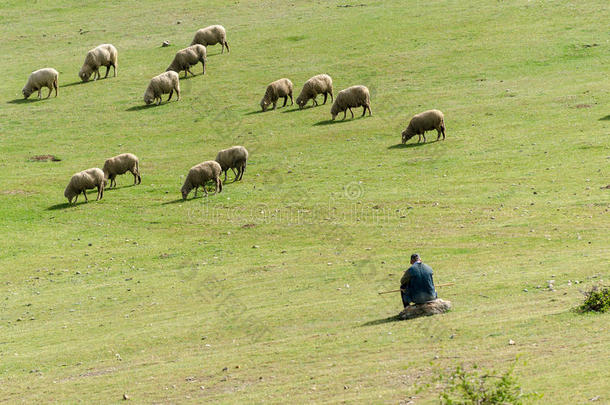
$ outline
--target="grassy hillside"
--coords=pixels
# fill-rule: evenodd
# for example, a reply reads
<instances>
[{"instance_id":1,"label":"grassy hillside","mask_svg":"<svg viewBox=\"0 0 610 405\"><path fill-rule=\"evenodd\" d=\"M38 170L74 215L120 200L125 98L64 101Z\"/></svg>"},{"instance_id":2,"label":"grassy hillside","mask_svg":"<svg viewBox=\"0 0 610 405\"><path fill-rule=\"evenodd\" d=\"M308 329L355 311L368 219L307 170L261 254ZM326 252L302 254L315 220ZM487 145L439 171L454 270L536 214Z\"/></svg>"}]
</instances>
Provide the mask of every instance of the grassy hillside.
<instances>
[{"instance_id":1,"label":"grassy hillside","mask_svg":"<svg viewBox=\"0 0 610 405\"><path fill-rule=\"evenodd\" d=\"M544 393L544 403L583 403L596 396L609 401L608 315L584 316L570 311L583 299L579 290L610 276L610 189L610 156L609 7L607 1L324 1L187 1L7 1L0 4L0 227L0 398L7 402L119 402L124 393L138 403L265 402L275 403L332 402L395 403L415 395L415 403L435 403L437 387L415 390L440 370L462 363L504 370L520 355L517 373L524 389ZM318 72L332 75L336 91L360 83L371 89L373 116L330 123L330 105L300 110L294 106L260 114L258 104L268 82L289 76L298 94L304 81ZM197 28L218 23L225 25L232 53L220 55L220 46L209 47L207 74L181 80L182 100L144 108L142 96L150 78L165 70L177 50L189 45ZM401 309L400 297L376 292L396 288L414 250L434 269L437 283L455 282L438 293L455 304L447 315L402 322L386 322ZM133 188L131 175L118 177L118 189L107 190L102 201L69 207L62 193L71 175L124 151L137 154L141 159L142 184ZM238 143L247 147L251 156L242 183L226 184L222 194L182 202L179 189L190 166L214 158L218 150ZM413 114L435 107L446 113L447 140L400 145L400 134ZM113 43L119 51L118 77L81 84L77 75L87 50L101 43ZM31 71L48 66L60 71L59 98L22 101L21 90ZM60 162L35 162L32 155L56 155ZM556 292L546 288L553 278Z\"/></svg>"}]
</instances>

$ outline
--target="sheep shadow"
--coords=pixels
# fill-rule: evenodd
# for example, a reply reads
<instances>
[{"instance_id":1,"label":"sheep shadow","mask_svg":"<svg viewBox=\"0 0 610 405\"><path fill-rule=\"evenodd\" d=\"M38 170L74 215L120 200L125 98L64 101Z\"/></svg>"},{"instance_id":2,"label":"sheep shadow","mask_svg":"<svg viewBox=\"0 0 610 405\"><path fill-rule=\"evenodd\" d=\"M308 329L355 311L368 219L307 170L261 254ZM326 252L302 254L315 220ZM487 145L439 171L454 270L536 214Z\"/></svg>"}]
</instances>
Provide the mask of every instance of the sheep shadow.
<instances>
[{"instance_id":1,"label":"sheep shadow","mask_svg":"<svg viewBox=\"0 0 610 405\"><path fill-rule=\"evenodd\" d=\"M50 211L57 210L65 209L74 207L79 206L84 204L88 204L88 202L83 200L83 201L78 202L75 204L71 204L67 202L63 203L59 203L48 207L46 210ZM95 200L96 199L92 200L95 201Z\"/></svg>"},{"instance_id":2,"label":"sheep shadow","mask_svg":"<svg viewBox=\"0 0 610 405\"><path fill-rule=\"evenodd\" d=\"M394 315L389 317L376 320L367 322L361 325L361 327L374 326L388 323L393 322L398 322L403 320L401 319L400 319L398 315Z\"/></svg>"},{"instance_id":3,"label":"sheep shadow","mask_svg":"<svg viewBox=\"0 0 610 405\"><path fill-rule=\"evenodd\" d=\"M610 115L607 115L599 119L601 121L610 121Z\"/></svg>"},{"instance_id":4,"label":"sheep shadow","mask_svg":"<svg viewBox=\"0 0 610 405\"><path fill-rule=\"evenodd\" d=\"M112 187L105 187L103 192L115 190L120 190L126 188L130 188L135 186L138 184L129 184L125 185Z\"/></svg>"},{"instance_id":5,"label":"sheep shadow","mask_svg":"<svg viewBox=\"0 0 610 405\"><path fill-rule=\"evenodd\" d=\"M80 85L88 83L89 82L78 81L76 82L61 85L58 87L62 88L69 87L73 86ZM97 79L100 80L102 79Z\"/></svg>"},{"instance_id":6,"label":"sheep shadow","mask_svg":"<svg viewBox=\"0 0 610 405\"><path fill-rule=\"evenodd\" d=\"M325 120L314 123L313 126L321 126L337 124L348 122L351 120L336 120L328 119L330 120Z\"/></svg>"},{"instance_id":7,"label":"sheep shadow","mask_svg":"<svg viewBox=\"0 0 610 405\"><path fill-rule=\"evenodd\" d=\"M159 105L158 105L154 103L149 105L143 104L145 105L139 105L130 107L125 110L126 111L138 111L161 106L167 104L166 102L163 102Z\"/></svg>"},{"instance_id":8,"label":"sheep shadow","mask_svg":"<svg viewBox=\"0 0 610 405\"><path fill-rule=\"evenodd\" d=\"M259 114L263 113L263 111L261 110L257 110L249 112L248 112L244 114L245 116Z\"/></svg>"},{"instance_id":9,"label":"sheep shadow","mask_svg":"<svg viewBox=\"0 0 610 405\"><path fill-rule=\"evenodd\" d=\"M402 143L389 146L387 149L407 149L424 146L424 145L431 144L439 141L437 140L433 140L433 141L418 143L410 143L402 144Z\"/></svg>"},{"instance_id":10,"label":"sheep shadow","mask_svg":"<svg viewBox=\"0 0 610 405\"><path fill-rule=\"evenodd\" d=\"M168 205L180 203L188 201L189 200L184 200L181 198L178 199L161 203L161 205Z\"/></svg>"},{"instance_id":11,"label":"sheep shadow","mask_svg":"<svg viewBox=\"0 0 610 405\"><path fill-rule=\"evenodd\" d=\"M18 98L13 100L7 101L8 104L23 104L27 103L36 102L44 100L44 99L33 98L31 99Z\"/></svg>"}]
</instances>

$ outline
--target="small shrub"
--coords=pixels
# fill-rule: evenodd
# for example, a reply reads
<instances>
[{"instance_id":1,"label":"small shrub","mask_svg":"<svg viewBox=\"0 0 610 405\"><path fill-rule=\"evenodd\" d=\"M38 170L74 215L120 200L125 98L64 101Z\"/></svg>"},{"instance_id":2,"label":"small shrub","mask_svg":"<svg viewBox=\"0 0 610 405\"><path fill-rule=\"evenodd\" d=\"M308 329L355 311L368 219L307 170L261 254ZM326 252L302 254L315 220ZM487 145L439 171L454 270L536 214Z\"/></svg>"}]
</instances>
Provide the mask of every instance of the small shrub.
<instances>
[{"instance_id":1,"label":"small shrub","mask_svg":"<svg viewBox=\"0 0 610 405\"><path fill-rule=\"evenodd\" d=\"M602 313L610 310L610 288L606 287L594 286L589 290L584 292L585 298L584 302L577 308L581 312L600 312Z\"/></svg>"},{"instance_id":2,"label":"small shrub","mask_svg":"<svg viewBox=\"0 0 610 405\"><path fill-rule=\"evenodd\" d=\"M502 405L507 404L520 405L532 402L541 397L541 394L533 393L524 394L513 373L515 366L514 363L510 369L503 374L498 376L493 373L484 373L476 369L476 365L471 371L466 370L460 365L446 377L441 377L444 387L440 395L440 403L446 405Z\"/></svg>"}]
</instances>

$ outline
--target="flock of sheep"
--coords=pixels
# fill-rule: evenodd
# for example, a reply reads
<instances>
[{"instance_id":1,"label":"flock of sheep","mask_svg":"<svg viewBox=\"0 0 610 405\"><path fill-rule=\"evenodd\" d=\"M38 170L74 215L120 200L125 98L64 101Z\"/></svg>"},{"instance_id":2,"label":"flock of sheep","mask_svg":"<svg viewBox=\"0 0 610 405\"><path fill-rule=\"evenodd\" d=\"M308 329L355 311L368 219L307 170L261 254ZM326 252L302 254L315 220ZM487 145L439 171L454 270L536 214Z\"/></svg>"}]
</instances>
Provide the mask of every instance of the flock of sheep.
<instances>
[{"instance_id":1,"label":"flock of sheep","mask_svg":"<svg viewBox=\"0 0 610 405\"><path fill-rule=\"evenodd\" d=\"M213 25L197 31L190 46L177 52L173 60L164 73L159 74L151 79L143 97L146 104L161 104L163 94L169 94L168 101L172 98L174 91L179 101L180 97L179 73L183 70L186 78L189 72L194 76L190 68L201 62L204 75L206 70L207 46L221 44L223 54L225 48L230 52L225 29L222 25ZM325 105L329 95L333 103L330 112L333 121L341 111L345 120L348 109L354 119L352 108L363 107L362 117L368 111L371 116L370 93L367 87L362 85L351 86L333 96L333 80L328 74L319 74L306 81L296 101L301 110L312 99L314 107L318 105L317 96L323 95ZM139 159L131 153L125 153L106 160L103 169L93 168L82 171L73 175L64 193L70 204L75 204L81 192L87 201L86 189L98 188L97 200L101 199L108 180L116 186L115 177L128 171L134 175L134 184L140 184ZM242 179L249 153L242 145L219 151L215 160L206 161L190 168L181 190L183 200L194 188L196 197L198 187L202 187L207 197L206 183L212 180L215 184L215 193L222 191L221 173L225 172L225 183L227 179L227 170L232 169L235 175L235 182ZM87 82L93 74L94 81L101 77L99 67L106 67L105 78L108 76L111 66L115 77L118 63L118 52L112 44L102 44L88 52L79 74L82 81ZM437 141L442 135L445 140L445 128L443 112L436 110L429 110L413 116L407 127L402 133L402 144L418 134L418 143L423 138L426 143L425 132L431 130L437 130ZM27 99L33 92L38 91L38 99L42 97L42 88L47 87L49 92L46 98L49 98L54 88L56 98L58 94L58 72L52 68L44 68L31 73L22 91L23 96ZM287 104L289 97L293 106L293 84L288 78L282 78L269 84L260 103L263 113L271 104L275 111L279 99L283 98L283 107Z\"/></svg>"}]
</instances>

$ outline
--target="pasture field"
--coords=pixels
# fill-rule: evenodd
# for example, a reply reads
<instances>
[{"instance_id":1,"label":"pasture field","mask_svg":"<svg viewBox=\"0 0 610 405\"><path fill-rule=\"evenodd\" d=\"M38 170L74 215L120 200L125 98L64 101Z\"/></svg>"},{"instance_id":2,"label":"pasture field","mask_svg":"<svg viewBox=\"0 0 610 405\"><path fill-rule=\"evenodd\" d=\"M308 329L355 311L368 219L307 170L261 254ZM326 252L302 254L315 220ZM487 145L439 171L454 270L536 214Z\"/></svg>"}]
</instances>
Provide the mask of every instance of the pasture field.
<instances>
[{"instance_id":1,"label":"pasture field","mask_svg":"<svg viewBox=\"0 0 610 405\"><path fill-rule=\"evenodd\" d=\"M9 403L115 403L126 394L135 403L408 403L437 403L440 386L426 386L438 372L462 364L504 371L518 358L516 373L524 390L543 393L541 403L568 404L610 401L609 315L580 315L571 310L582 301L581 290L610 277L610 79L610 5L602 0L568 1L392 1L388 0L276 1L37 1L3 0L0 5L0 306L0 400ZM318 72L332 75L336 92L357 83L370 87L373 116L330 123L330 105L300 110L295 105L260 114L259 102L268 83L284 76L294 81L296 98L304 81ZM150 78L164 71L178 49L188 46L196 29L213 24L226 26L231 53L221 55L219 46L208 47L207 73L181 80L182 100L146 108L141 99ZM436 283L455 282L438 293L455 307L446 315L400 322L388 319L402 309L399 295L377 295L378 291L395 289L413 251L434 268ZM246 145L251 156L242 182L226 184L220 195L181 201L180 188L189 168L231 145ZM143 184L133 187L131 175L117 177L118 188L106 190L103 200L69 206L62 193L71 175L125 151L139 155ZM77 75L87 50L109 42L119 49L118 77L81 84ZM414 114L433 107L445 112L447 140L436 142L432 131L426 144L400 144L400 134ZM31 71L48 66L59 70L59 98L22 100L21 90ZM61 161L33 162L33 155L56 155ZM555 292L546 287L554 279Z\"/></svg>"}]
</instances>

